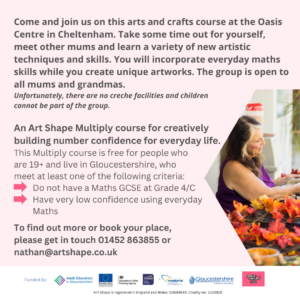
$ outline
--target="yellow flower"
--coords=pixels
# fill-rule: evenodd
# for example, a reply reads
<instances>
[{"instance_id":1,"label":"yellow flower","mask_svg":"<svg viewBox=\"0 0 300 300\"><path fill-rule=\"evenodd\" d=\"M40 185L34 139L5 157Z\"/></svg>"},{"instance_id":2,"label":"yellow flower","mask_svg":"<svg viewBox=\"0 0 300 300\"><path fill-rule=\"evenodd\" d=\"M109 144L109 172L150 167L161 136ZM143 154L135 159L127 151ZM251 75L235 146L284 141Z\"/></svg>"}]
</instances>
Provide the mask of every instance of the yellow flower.
<instances>
[{"instance_id":1,"label":"yellow flower","mask_svg":"<svg viewBox=\"0 0 300 300\"><path fill-rule=\"evenodd\" d=\"M251 202L251 206L256 210L260 210L263 209L264 205L257 199L252 200L249 202Z\"/></svg>"}]
</instances>

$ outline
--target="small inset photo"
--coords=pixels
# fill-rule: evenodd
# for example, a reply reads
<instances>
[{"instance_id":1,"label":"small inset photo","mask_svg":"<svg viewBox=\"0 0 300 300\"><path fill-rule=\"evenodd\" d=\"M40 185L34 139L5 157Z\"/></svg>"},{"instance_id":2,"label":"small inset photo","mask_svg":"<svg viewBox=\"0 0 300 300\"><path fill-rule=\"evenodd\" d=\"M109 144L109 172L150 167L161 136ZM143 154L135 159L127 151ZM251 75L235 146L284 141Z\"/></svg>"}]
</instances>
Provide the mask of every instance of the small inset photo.
<instances>
[{"instance_id":1,"label":"small inset photo","mask_svg":"<svg viewBox=\"0 0 300 300\"><path fill-rule=\"evenodd\" d=\"M229 135L218 156L207 174L206 179L228 219L256 265L281 266L300 266L300 90L257 90L245 108Z\"/></svg>"}]
</instances>

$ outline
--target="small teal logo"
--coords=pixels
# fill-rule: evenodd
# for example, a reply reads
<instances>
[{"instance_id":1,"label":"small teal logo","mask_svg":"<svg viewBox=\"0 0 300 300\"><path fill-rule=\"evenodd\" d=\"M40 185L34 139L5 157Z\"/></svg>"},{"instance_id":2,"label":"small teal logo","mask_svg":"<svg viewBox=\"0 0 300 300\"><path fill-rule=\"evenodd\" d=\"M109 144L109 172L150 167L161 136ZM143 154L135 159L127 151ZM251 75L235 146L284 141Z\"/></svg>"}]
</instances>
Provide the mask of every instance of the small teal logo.
<instances>
[{"instance_id":1,"label":"small teal logo","mask_svg":"<svg viewBox=\"0 0 300 300\"><path fill-rule=\"evenodd\" d=\"M194 284L195 282L195 278L192 276L189 280L190 284Z\"/></svg>"},{"instance_id":2,"label":"small teal logo","mask_svg":"<svg viewBox=\"0 0 300 300\"><path fill-rule=\"evenodd\" d=\"M65 282L65 280L60 274L54 281L60 286Z\"/></svg>"}]
</instances>

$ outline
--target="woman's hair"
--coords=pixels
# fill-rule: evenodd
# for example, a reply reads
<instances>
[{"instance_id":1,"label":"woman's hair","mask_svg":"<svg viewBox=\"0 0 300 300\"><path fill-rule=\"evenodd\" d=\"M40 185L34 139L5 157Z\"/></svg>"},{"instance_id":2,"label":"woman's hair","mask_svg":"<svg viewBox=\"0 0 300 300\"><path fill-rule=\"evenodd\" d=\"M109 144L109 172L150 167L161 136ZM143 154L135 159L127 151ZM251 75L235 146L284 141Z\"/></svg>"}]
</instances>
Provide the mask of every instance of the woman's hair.
<instances>
[{"instance_id":1,"label":"woman's hair","mask_svg":"<svg viewBox=\"0 0 300 300\"><path fill-rule=\"evenodd\" d=\"M262 155L260 154L250 159L247 149L247 145L249 141L252 137L254 133L256 128L261 128L261 124L255 119L249 116L241 116L238 120L223 147L221 151L221 165L225 160L234 160L239 162L246 167L252 171L256 176L260 177L260 169L262 165Z\"/></svg>"}]
</instances>

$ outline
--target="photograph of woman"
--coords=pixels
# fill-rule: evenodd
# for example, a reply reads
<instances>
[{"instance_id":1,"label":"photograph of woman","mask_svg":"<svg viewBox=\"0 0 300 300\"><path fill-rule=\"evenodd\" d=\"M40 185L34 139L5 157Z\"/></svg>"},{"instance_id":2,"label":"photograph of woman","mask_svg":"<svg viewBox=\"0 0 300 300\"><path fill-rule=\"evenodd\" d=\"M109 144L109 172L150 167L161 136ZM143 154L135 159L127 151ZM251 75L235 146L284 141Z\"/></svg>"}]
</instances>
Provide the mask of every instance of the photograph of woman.
<instances>
[{"instance_id":1,"label":"photograph of woman","mask_svg":"<svg viewBox=\"0 0 300 300\"><path fill-rule=\"evenodd\" d=\"M284 198L285 195L296 194L300 194L300 175L294 174L288 175L282 178L272 180L268 173L265 169L263 163L262 151L265 144L264 136L261 124L254 118L246 115L239 118L221 151L221 157L220 172L216 196L221 206L226 211L234 211L233 200L249 206L251 199L255 199L263 195L277 199Z\"/></svg>"}]
</instances>

